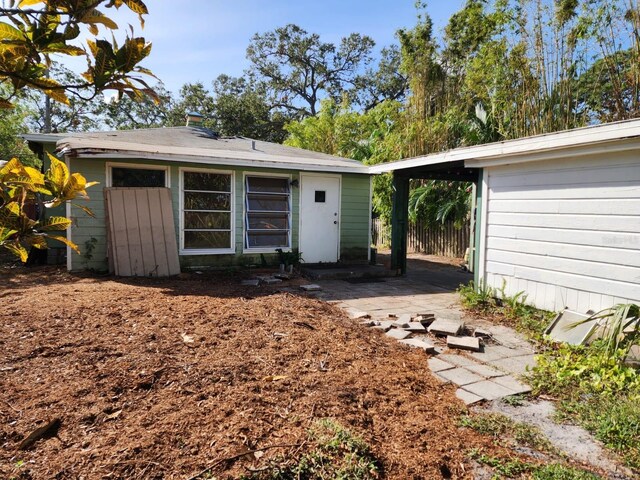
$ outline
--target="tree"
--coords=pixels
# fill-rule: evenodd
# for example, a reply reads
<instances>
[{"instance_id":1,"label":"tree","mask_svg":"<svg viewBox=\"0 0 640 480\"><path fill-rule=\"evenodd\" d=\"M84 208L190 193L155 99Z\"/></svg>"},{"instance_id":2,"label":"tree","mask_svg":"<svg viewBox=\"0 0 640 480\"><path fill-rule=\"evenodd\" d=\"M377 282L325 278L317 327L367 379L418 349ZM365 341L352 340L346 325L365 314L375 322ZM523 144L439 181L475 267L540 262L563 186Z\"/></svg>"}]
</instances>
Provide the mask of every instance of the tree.
<instances>
[{"instance_id":1,"label":"tree","mask_svg":"<svg viewBox=\"0 0 640 480\"><path fill-rule=\"evenodd\" d=\"M17 103L24 104L30 112L26 119L28 125L31 131L46 133L59 133L94 130L99 128L100 121L95 114L103 102L101 96L88 100L74 96L69 97L68 103L53 102L42 92L38 90L23 92ZM49 70L50 77L61 84L68 84L81 82L73 72L57 62L53 62Z\"/></svg>"},{"instance_id":2,"label":"tree","mask_svg":"<svg viewBox=\"0 0 640 480\"><path fill-rule=\"evenodd\" d=\"M342 39L339 46L326 42L322 42L318 34L311 34L296 25L290 24L270 32L254 35L247 50L247 57L252 63L250 70L257 80L263 82L270 97L271 106L286 111L299 118L316 115L320 99L330 97L340 104L342 95L355 87L358 72L369 63L374 42L370 37L354 33Z\"/></svg>"},{"instance_id":3,"label":"tree","mask_svg":"<svg viewBox=\"0 0 640 480\"><path fill-rule=\"evenodd\" d=\"M25 141L19 135L28 131L26 124L26 119L30 112L22 104L18 104L14 109L0 109L0 161L17 158L25 165L34 166L38 164L39 160L35 154L29 149Z\"/></svg>"},{"instance_id":4,"label":"tree","mask_svg":"<svg viewBox=\"0 0 640 480\"><path fill-rule=\"evenodd\" d=\"M145 97L141 99L132 99L128 97L114 98L100 102L93 111L94 115L109 128L114 130L148 128L158 128L166 125L174 105L174 101L170 92L164 88L163 84L159 83L153 87L156 94L155 98Z\"/></svg>"},{"instance_id":5,"label":"tree","mask_svg":"<svg viewBox=\"0 0 640 480\"><path fill-rule=\"evenodd\" d=\"M215 130L215 109L214 98L201 82L183 84L181 88L168 113L166 123L169 126L185 126L186 115L191 112L196 112L204 117L204 126Z\"/></svg>"},{"instance_id":6,"label":"tree","mask_svg":"<svg viewBox=\"0 0 640 480\"><path fill-rule=\"evenodd\" d=\"M77 246L56 232L64 231L70 226L71 220L65 217L52 216L42 221L32 219L25 212L25 206L37 204L47 207L54 207L78 197L86 197L86 189L98 182L89 182L79 173L70 174L65 164L50 154L51 168L44 174L38 170L22 164L18 159L14 158L0 166L0 246L16 255L22 262L26 262L28 255L28 248L44 249L48 248L48 240L55 240L66 244L79 253ZM78 206L90 214L92 213L85 207Z\"/></svg>"},{"instance_id":7,"label":"tree","mask_svg":"<svg viewBox=\"0 0 640 480\"><path fill-rule=\"evenodd\" d=\"M370 110L384 101L388 100L397 101L402 101L407 93L408 85L408 80L401 70L401 54L398 46L392 45L381 50L380 59L376 68L368 68L365 73L356 77L355 82L355 97L351 100L361 106L366 111Z\"/></svg>"},{"instance_id":8,"label":"tree","mask_svg":"<svg viewBox=\"0 0 640 480\"><path fill-rule=\"evenodd\" d=\"M264 89L249 78L243 77L236 78L225 75L221 75L213 82L215 130L223 135L237 135L271 142L282 143L286 137L284 126L288 118L286 114L278 111L272 112L265 98L266 94Z\"/></svg>"},{"instance_id":9,"label":"tree","mask_svg":"<svg viewBox=\"0 0 640 480\"><path fill-rule=\"evenodd\" d=\"M97 8L120 8L123 4L139 16L140 24L144 24L143 16L149 12L142 0L24 0L17 2L3 3L0 9L0 82L9 88L0 99L0 107L12 107L11 101L19 91L27 88L41 91L57 101L69 104L68 94L74 94L86 99L92 98L105 90L114 90L138 99L145 94L153 95L153 91L140 75L153 75L139 64L151 52L151 45L142 37L127 36L119 47L114 37L112 42L97 38L101 27L109 31L117 29L119 25ZM48 77L52 55L85 57L88 69L82 74L82 78L64 84ZM85 48L80 42L83 35L88 35Z\"/></svg>"}]
</instances>

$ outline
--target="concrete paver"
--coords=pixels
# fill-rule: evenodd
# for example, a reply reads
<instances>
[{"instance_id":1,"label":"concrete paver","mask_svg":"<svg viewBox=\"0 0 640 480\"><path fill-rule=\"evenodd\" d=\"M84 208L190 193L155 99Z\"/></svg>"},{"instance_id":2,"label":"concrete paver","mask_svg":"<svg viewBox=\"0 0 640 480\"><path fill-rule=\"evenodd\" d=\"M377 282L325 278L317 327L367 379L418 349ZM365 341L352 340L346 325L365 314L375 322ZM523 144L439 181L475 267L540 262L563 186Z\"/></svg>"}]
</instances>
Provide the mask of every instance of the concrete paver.
<instances>
[{"instance_id":1,"label":"concrete paver","mask_svg":"<svg viewBox=\"0 0 640 480\"><path fill-rule=\"evenodd\" d=\"M531 391L531 387L520 382L511 376L505 376L499 377L492 379L492 381L505 387L511 390L517 394L523 393L527 393Z\"/></svg>"},{"instance_id":2,"label":"concrete paver","mask_svg":"<svg viewBox=\"0 0 640 480\"><path fill-rule=\"evenodd\" d=\"M461 400L467 405L471 405L478 402L483 400L482 397L474 394L461 388L458 388L455 393L457 398Z\"/></svg>"},{"instance_id":3,"label":"concrete paver","mask_svg":"<svg viewBox=\"0 0 640 480\"><path fill-rule=\"evenodd\" d=\"M428 358L428 365L432 372L440 372L446 370L455 368L455 365L451 364L436 357Z\"/></svg>"},{"instance_id":4,"label":"concrete paver","mask_svg":"<svg viewBox=\"0 0 640 480\"><path fill-rule=\"evenodd\" d=\"M401 329L391 329L386 332L386 335L397 340L403 340L410 336L412 334L411 333Z\"/></svg>"},{"instance_id":5,"label":"concrete paver","mask_svg":"<svg viewBox=\"0 0 640 480\"><path fill-rule=\"evenodd\" d=\"M439 375L457 385L462 386L478 382L483 381L483 377L480 376L464 368L459 367L453 369L443 370L439 372L438 371Z\"/></svg>"},{"instance_id":6,"label":"concrete paver","mask_svg":"<svg viewBox=\"0 0 640 480\"><path fill-rule=\"evenodd\" d=\"M437 357L441 360L453 364L457 366L467 366L478 365L478 363L471 359L467 357L461 355L451 354L442 354Z\"/></svg>"},{"instance_id":7,"label":"concrete paver","mask_svg":"<svg viewBox=\"0 0 640 480\"><path fill-rule=\"evenodd\" d=\"M466 369L471 371L483 377L488 378L492 378L497 377L504 376L504 372L501 371L489 366L481 364L477 364L475 365L471 365L465 366Z\"/></svg>"},{"instance_id":8,"label":"concrete paver","mask_svg":"<svg viewBox=\"0 0 640 480\"><path fill-rule=\"evenodd\" d=\"M516 394L515 392L502 385L498 384L491 380L482 381L470 384L464 386L464 390L468 391L489 401Z\"/></svg>"},{"instance_id":9,"label":"concrete paver","mask_svg":"<svg viewBox=\"0 0 640 480\"><path fill-rule=\"evenodd\" d=\"M508 373L518 375L522 375L535 365L535 355L530 354L528 355L516 356L494 360L489 362L493 366Z\"/></svg>"}]
</instances>

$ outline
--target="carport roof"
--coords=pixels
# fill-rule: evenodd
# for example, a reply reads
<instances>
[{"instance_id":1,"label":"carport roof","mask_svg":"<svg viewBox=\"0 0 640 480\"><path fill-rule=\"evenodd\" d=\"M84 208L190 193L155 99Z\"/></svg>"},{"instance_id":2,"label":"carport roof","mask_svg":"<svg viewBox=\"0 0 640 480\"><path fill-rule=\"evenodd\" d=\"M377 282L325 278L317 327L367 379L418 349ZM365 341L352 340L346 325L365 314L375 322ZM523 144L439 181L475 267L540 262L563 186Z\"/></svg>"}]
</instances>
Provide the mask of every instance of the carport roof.
<instances>
[{"instance_id":1,"label":"carport roof","mask_svg":"<svg viewBox=\"0 0 640 480\"><path fill-rule=\"evenodd\" d=\"M371 166L369 172L373 174L393 172L397 175L418 178L434 178L457 179L454 177L473 177L479 168L491 166L561 158L578 154L590 154L602 151L619 151L638 148L640 144L640 120L637 119L575 129L512 140L455 149L444 152Z\"/></svg>"}]
</instances>

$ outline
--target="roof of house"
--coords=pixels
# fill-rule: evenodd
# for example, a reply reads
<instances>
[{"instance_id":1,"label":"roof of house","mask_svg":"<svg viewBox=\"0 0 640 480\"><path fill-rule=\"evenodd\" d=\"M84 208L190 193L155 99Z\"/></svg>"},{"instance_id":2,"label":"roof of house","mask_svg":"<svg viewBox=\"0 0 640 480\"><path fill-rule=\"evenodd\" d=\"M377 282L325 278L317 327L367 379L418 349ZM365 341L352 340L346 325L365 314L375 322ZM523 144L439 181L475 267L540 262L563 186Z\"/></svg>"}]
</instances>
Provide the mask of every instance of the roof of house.
<instances>
[{"instance_id":1,"label":"roof of house","mask_svg":"<svg viewBox=\"0 0 640 480\"><path fill-rule=\"evenodd\" d=\"M220 137L210 130L197 127L179 127L86 133L56 134L28 134L23 136L26 140L38 143L57 143L58 150L66 154L83 158L136 159L142 158L178 162L186 162L236 166L244 166L330 172L374 174L397 171L414 172L424 169L442 169L452 165L461 170L574 156L635 149L640 149L640 119L598 125L475 146L459 148L439 153L370 166L366 166L357 161L288 146L241 137Z\"/></svg>"},{"instance_id":2,"label":"roof of house","mask_svg":"<svg viewBox=\"0 0 640 480\"><path fill-rule=\"evenodd\" d=\"M241 137L222 137L207 129L196 127L172 127L164 128L57 134L28 134L23 136L26 140L37 143L56 143L58 152L82 158L137 159L151 159L176 162L199 163L235 166L246 166L332 172L368 173L368 168L358 161L278 144Z\"/></svg>"},{"instance_id":3,"label":"roof of house","mask_svg":"<svg viewBox=\"0 0 640 480\"><path fill-rule=\"evenodd\" d=\"M463 161L465 167L476 168L515 163L520 163L550 159L558 159L579 154L588 154L626 150L640 148L640 119L636 119L592 126L480 145L453 149L448 151L371 166L368 173L375 174L434 166Z\"/></svg>"}]
</instances>

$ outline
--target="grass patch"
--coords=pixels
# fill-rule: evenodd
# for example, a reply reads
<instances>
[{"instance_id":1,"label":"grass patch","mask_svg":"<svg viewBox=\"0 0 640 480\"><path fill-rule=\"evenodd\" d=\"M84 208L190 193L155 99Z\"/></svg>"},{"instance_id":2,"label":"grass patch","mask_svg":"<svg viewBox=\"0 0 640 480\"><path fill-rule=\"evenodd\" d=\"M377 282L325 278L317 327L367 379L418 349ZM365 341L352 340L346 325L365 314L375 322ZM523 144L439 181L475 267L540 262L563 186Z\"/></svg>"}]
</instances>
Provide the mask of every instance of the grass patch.
<instances>
[{"instance_id":1,"label":"grass patch","mask_svg":"<svg viewBox=\"0 0 640 480\"><path fill-rule=\"evenodd\" d=\"M522 292L518 292L513 295L506 294L506 283L499 289L492 288L483 282L477 288L473 281L466 285L460 285L457 291L460 296L461 302L464 308L474 313L495 318L511 326L528 337L537 341L542 341L544 331L554 316L553 312L541 310L526 304L527 296Z\"/></svg>"},{"instance_id":2,"label":"grass patch","mask_svg":"<svg viewBox=\"0 0 640 480\"><path fill-rule=\"evenodd\" d=\"M470 428L482 434L490 436L497 440L498 439L510 438L518 445L526 446L540 451L551 452L555 452L554 447L536 427L525 423L517 422L502 414L498 413L480 413L472 415L466 415L461 418L459 423L462 426Z\"/></svg>"},{"instance_id":3,"label":"grass patch","mask_svg":"<svg viewBox=\"0 0 640 480\"><path fill-rule=\"evenodd\" d=\"M517 478L524 478L532 480L601 480L601 477L589 472L560 464L540 465L524 462L518 459L504 460L484 454L480 454L476 452L472 452L471 457L480 463L492 468L494 472L493 479L499 479L506 478L510 479Z\"/></svg>"},{"instance_id":4,"label":"grass patch","mask_svg":"<svg viewBox=\"0 0 640 480\"><path fill-rule=\"evenodd\" d=\"M640 470L640 379L640 375L637 370L621 365L620 358L623 354L622 350L613 356L608 355L602 343L596 342L589 347L579 346L560 345L553 349L549 349L538 357L538 363L530 375L529 380L535 392L552 395L559 399L559 413L562 419L578 423L594 434L600 441L620 455L631 469Z\"/></svg>"},{"instance_id":5,"label":"grass patch","mask_svg":"<svg viewBox=\"0 0 640 480\"><path fill-rule=\"evenodd\" d=\"M371 452L367 444L337 423L330 419L323 419L315 422L309 433L308 441L314 445L313 449L292 462L291 459L278 459L267 469L241 478L247 480L301 480L322 479L367 480L380 478L380 468L378 462Z\"/></svg>"}]
</instances>

